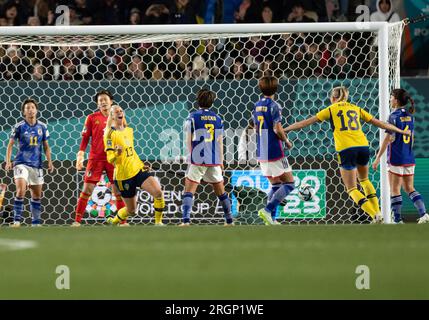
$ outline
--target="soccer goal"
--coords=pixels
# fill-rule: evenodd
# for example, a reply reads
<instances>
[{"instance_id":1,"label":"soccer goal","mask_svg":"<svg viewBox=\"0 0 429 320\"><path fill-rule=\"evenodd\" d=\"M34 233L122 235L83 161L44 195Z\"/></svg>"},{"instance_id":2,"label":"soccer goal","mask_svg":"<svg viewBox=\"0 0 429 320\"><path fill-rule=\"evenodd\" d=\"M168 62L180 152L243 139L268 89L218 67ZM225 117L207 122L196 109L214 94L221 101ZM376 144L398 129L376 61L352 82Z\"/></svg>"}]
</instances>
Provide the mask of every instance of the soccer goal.
<instances>
[{"instance_id":1,"label":"soccer goal","mask_svg":"<svg viewBox=\"0 0 429 320\"><path fill-rule=\"evenodd\" d=\"M381 23L347 23L216 25L33 27L0 27L0 100L1 161L5 158L7 142L13 125L22 119L20 108L22 101L30 96L40 103L39 119L46 123L51 134L50 143L56 168L55 174L45 174L42 218L45 224L70 224L73 220L77 198L83 182L83 172L77 172L74 167L85 117L98 109L93 97L102 88L111 91L117 104L123 107L129 124L134 128L136 148L140 156L156 173L164 189L166 202L165 222L178 223L181 217L180 202L186 165L184 160L183 125L188 113L195 108L195 93L203 86L216 92L215 111L224 119L225 133L226 187L232 198L234 216L238 224L262 224L256 212L264 205L269 185L255 164L252 133L247 128L253 105L260 95L257 84L262 75L273 75L279 79L280 87L276 100L283 106L284 123L288 124L308 117L329 104L329 93L333 86L342 85L349 87L351 101L383 120L387 120L389 109L389 90L399 86L401 37L404 23L391 24ZM317 191L312 201L303 203L294 191L278 211L278 220L284 223L366 223L367 219L348 197L340 180L337 160L329 125L321 124L289 135L295 146L288 154L290 164L295 171L296 184L309 183ZM222 222L222 211L211 191L211 185L201 184L191 215L193 222L216 224ZM85 220L89 223L101 222L116 209L107 179L102 178L90 199ZM385 160L379 172L371 176L379 192L385 221L390 222L390 205ZM135 223L153 223L152 201L147 193L139 192L138 197L138 214L130 220ZM13 173L1 170L1 182L8 185L3 208L9 209L14 200ZM373 156L384 133L364 124Z\"/></svg>"}]
</instances>

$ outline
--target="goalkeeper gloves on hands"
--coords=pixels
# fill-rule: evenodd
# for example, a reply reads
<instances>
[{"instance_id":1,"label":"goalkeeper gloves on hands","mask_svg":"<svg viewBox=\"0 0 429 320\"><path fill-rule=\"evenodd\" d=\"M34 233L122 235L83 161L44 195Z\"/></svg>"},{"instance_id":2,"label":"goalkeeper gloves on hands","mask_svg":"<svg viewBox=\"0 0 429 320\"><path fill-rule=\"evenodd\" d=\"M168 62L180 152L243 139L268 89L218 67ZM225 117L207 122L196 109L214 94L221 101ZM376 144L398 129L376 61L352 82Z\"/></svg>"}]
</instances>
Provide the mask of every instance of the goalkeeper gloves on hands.
<instances>
[{"instance_id":1,"label":"goalkeeper gloves on hands","mask_svg":"<svg viewBox=\"0 0 429 320\"><path fill-rule=\"evenodd\" d=\"M84 155L84 151L80 151L77 153L76 168L78 171L83 169Z\"/></svg>"}]
</instances>

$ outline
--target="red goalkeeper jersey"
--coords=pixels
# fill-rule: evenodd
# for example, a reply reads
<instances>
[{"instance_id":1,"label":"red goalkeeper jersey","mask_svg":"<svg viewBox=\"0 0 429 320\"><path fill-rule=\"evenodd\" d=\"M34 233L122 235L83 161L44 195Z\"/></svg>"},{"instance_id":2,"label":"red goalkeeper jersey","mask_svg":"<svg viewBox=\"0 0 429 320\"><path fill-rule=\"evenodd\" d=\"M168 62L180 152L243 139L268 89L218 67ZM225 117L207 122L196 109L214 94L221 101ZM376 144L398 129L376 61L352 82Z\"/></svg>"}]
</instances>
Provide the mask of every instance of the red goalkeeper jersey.
<instances>
[{"instance_id":1,"label":"red goalkeeper jersey","mask_svg":"<svg viewBox=\"0 0 429 320\"><path fill-rule=\"evenodd\" d=\"M108 117L104 115L99 111L89 115L86 120L84 126L82 133L82 140L80 146L80 151L85 151L90 139L91 139L90 153L89 154L88 160L92 160L107 161L106 154L104 150L104 146L103 137Z\"/></svg>"}]
</instances>

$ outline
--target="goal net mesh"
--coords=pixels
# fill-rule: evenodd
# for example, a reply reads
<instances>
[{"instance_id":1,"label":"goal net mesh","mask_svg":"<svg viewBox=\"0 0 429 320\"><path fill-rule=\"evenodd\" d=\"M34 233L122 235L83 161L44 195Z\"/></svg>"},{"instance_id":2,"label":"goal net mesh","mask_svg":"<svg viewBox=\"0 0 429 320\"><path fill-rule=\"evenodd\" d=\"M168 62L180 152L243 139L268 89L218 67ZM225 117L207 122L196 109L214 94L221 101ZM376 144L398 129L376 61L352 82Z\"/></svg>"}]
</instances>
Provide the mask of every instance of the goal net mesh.
<instances>
[{"instance_id":1,"label":"goal net mesh","mask_svg":"<svg viewBox=\"0 0 429 320\"><path fill-rule=\"evenodd\" d=\"M83 36L0 36L0 110L1 161L5 157L7 145L13 125L22 120L20 108L22 101L29 97L35 98L40 104L39 119L47 124L51 136L49 140L56 170L53 174L45 173L42 218L45 224L61 225L73 222L77 198L82 187L84 172L76 172L75 161L86 116L98 109L94 99L97 90L106 89L113 93L115 102L124 109L128 123L134 128L136 151L144 162L152 167L163 188L166 202L164 222L173 224L181 221L181 197L186 169L183 127L187 115L196 108L195 93L204 86L218 94L213 109L224 119L225 135L225 183L232 200L233 215L239 224L261 224L256 212L266 203L269 181L261 175L255 159L255 140L253 132L247 128L254 103L259 99L258 79L265 74L279 78L279 89L276 99L282 106L283 125L307 118L329 104L329 94L333 86L344 85L350 89L350 101L377 116L379 108L379 76L377 34L372 32L350 32L263 34L195 34ZM277 211L278 220L283 223L366 223L367 218L348 197L339 176L338 164L329 123L322 123L289 135L295 146L286 153L294 171L296 186L308 182L316 192L312 201L302 202L295 189ZM103 176L90 198L84 220L88 224L103 222L107 216L115 212L115 202L107 178ZM203 184L198 188L191 217L193 222L214 224L223 222L222 210L209 184ZM399 82L399 60L402 24L390 26L389 43L390 84L396 87ZM129 219L131 223L153 223L153 201L146 192L139 191L137 215ZM11 214L14 196L13 173L1 170L1 182L8 185L3 210ZM379 144L378 131L369 125L363 125L373 155ZM28 196L25 202L25 222L31 222ZM371 173L371 178L379 191L379 177Z\"/></svg>"}]
</instances>

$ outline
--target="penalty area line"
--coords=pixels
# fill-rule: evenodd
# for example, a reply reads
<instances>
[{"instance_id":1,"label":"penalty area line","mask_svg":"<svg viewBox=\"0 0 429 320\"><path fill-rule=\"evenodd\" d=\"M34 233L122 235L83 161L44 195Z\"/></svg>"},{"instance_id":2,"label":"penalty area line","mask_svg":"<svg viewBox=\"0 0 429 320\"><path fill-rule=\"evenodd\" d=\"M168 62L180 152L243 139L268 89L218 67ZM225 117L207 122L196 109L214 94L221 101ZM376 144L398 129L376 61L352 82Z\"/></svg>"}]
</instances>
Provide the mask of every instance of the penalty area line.
<instances>
[{"instance_id":1,"label":"penalty area line","mask_svg":"<svg viewBox=\"0 0 429 320\"><path fill-rule=\"evenodd\" d=\"M14 251L32 249L36 248L38 245L37 241L28 240L8 239L0 238L0 251Z\"/></svg>"}]
</instances>

